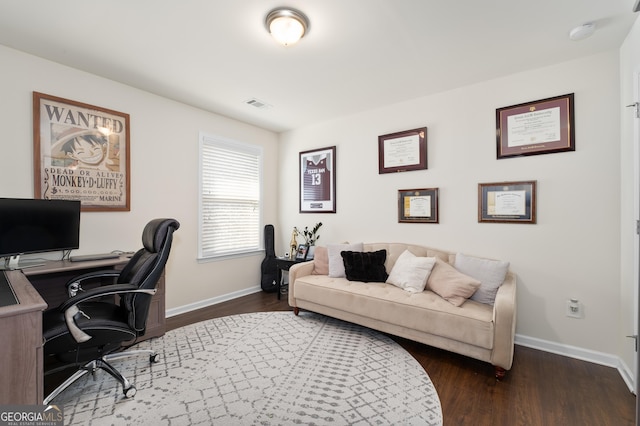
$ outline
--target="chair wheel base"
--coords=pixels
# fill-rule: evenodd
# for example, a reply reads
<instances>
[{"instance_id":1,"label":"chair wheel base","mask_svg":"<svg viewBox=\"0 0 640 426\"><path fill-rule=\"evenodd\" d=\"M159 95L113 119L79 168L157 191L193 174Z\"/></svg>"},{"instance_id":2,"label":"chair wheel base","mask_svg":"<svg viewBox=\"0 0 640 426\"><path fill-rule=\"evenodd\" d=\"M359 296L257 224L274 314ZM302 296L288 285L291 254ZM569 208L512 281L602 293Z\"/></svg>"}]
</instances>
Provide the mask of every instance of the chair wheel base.
<instances>
[{"instance_id":1,"label":"chair wheel base","mask_svg":"<svg viewBox=\"0 0 640 426\"><path fill-rule=\"evenodd\" d=\"M133 398L137 392L135 386L130 386L129 388L125 389L124 390L124 396L127 398Z\"/></svg>"}]
</instances>

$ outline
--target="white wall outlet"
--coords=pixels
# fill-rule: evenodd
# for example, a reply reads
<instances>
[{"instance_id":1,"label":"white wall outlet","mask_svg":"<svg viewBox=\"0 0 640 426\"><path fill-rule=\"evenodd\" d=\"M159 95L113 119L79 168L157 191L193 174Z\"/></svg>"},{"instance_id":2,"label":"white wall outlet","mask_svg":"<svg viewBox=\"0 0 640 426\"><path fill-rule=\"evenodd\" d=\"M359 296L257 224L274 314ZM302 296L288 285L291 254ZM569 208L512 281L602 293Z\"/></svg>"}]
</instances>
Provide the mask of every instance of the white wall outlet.
<instances>
[{"instance_id":1,"label":"white wall outlet","mask_svg":"<svg viewBox=\"0 0 640 426\"><path fill-rule=\"evenodd\" d=\"M567 317L578 318L583 318L583 308L578 299L572 299L574 298L567 300L566 309L566 315Z\"/></svg>"}]
</instances>

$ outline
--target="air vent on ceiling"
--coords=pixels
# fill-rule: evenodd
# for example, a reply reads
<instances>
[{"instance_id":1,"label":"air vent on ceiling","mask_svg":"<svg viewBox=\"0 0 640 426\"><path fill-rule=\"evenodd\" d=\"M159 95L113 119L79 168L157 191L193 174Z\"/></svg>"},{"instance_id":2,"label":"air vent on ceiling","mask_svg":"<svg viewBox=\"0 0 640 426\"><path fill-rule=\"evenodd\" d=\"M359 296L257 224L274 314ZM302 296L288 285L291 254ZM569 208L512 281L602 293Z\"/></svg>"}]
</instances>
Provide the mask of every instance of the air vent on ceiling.
<instances>
[{"instance_id":1,"label":"air vent on ceiling","mask_svg":"<svg viewBox=\"0 0 640 426\"><path fill-rule=\"evenodd\" d=\"M245 101L246 104L255 107L259 109L268 109L272 107L273 106L269 104L256 98L252 98L250 99Z\"/></svg>"}]
</instances>

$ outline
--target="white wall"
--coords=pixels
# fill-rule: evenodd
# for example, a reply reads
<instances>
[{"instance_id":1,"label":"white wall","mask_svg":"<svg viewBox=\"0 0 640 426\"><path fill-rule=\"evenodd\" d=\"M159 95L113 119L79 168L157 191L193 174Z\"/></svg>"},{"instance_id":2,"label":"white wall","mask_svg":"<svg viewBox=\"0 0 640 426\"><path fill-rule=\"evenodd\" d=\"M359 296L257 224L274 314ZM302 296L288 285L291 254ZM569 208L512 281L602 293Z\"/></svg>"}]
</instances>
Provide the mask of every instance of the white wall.
<instances>
[{"instance_id":1,"label":"white wall","mask_svg":"<svg viewBox=\"0 0 640 426\"><path fill-rule=\"evenodd\" d=\"M0 45L0 65L3 77L0 81L0 126L2 130L0 162L0 197L33 197L32 91L36 91L131 114L131 212L82 212L80 253L98 253L116 249L135 250L141 247L141 231L148 220L157 217L174 217L182 224L175 236L173 249L167 268L167 309L176 308L260 285L260 255L240 259L202 264L197 264L198 166L198 139L200 131L265 147L265 223L274 223L277 218L277 134L200 110L111 81L7 48Z\"/></svg>"},{"instance_id":2,"label":"white wall","mask_svg":"<svg viewBox=\"0 0 640 426\"><path fill-rule=\"evenodd\" d=\"M261 256L201 264L196 263L197 213L197 152L199 131L265 146L265 223L275 223L277 252L285 252L292 226L305 227L323 221L320 244L345 240L413 242L453 251L509 260L518 276L518 334L595 351L622 354L624 362L632 366L631 341L623 337L632 325L633 269L633 242L627 233L632 216L634 190L630 182L631 133L628 117L621 117L621 103L632 101L624 96L632 85L628 74L640 68L640 31L637 22L619 57L614 51L494 80L285 133L279 137L273 133L0 46L0 62L2 68L0 122L4 137L0 141L0 197L29 197L33 195L32 140L32 91L38 91L131 114L132 212L82 213L81 253L138 249L141 228L151 217L174 216L182 223L167 270L167 308L175 309L232 294L258 285ZM572 92L576 95L576 152L495 160L495 108ZM477 224L477 183L522 180L538 180L538 225ZM298 155L299 151L337 145L337 214L298 214ZM429 170L379 176L377 166L377 135L428 126ZM396 190L440 187L440 224L397 224ZM586 317L580 321L565 317L565 300L576 296L585 306Z\"/></svg>"},{"instance_id":3,"label":"white wall","mask_svg":"<svg viewBox=\"0 0 640 426\"><path fill-rule=\"evenodd\" d=\"M309 226L322 221L320 244L343 241L386 242L411 242L442 249L511 261L511 269L518 275L518 335L610 354L618 346L620 331L618 315L620 308L620 145L619 59L617 50L582 59L529 71L285 133L281 137L280 161L283 166L280 178L280 241L288 242L291 228ZM495 108L575 92L576 152L496 160ZM477 183L520 180L538 180L537 225L477 223ZM337 214L298 214L298 155L301 151L337 145ZM377 136L423 126L428 127L428 170L379 175ZM398 224L397 219L397 190L402 189L440 187L440 224ZM579 298L587 314L583 320L565 317L566 299ZM279 246L279 254L287 249Z\"/></svg>"},{"instance_id":4,"label":"white wall","mask_svg":"<svg viewBox=\"0 0 640 426\"><path fill-rule=\"evenodd\" d=\"M640 86L638 87L640 76L640 19L637 19L634 26L627 37L620 50L620 62L621 102L619 106L621 110L621 157L620 162L621 210L621 226L620 230L621 240L621 300L620 319L621 336L637 333L634 301L638 301L638 272L635 262L638 258L638 238L635 227L635 222L639 217L640 189L638 171L634 169L634 163L640 162L639 147L634 142L634 135L640 135L640 120L634 118L633 109L625 106L639 101ZM635 369L635 353L633 341L622 336L619 345L621 357L626 365Z\"/></svg>"}]
</instances>

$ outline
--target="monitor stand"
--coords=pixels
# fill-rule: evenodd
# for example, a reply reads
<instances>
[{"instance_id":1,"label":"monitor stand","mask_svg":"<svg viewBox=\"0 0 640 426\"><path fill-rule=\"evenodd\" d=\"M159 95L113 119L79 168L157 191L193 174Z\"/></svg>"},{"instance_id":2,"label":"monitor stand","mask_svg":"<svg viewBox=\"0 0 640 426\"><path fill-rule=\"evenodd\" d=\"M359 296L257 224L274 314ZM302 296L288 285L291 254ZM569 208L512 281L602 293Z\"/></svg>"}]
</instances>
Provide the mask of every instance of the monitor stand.
<instances>
[{"instance_id":1,"label":"monitor stand","mask_svg":"<svg viewBox=\"0 0 640 426\"><path fill-rule=\"evenodd\" d=\"M41 260L24 260L20 263L20 255L5 257L3 262L0 263L0 270L18 270L35 267L42 266L46 264Z\"/></svg>"}]
</instances>

